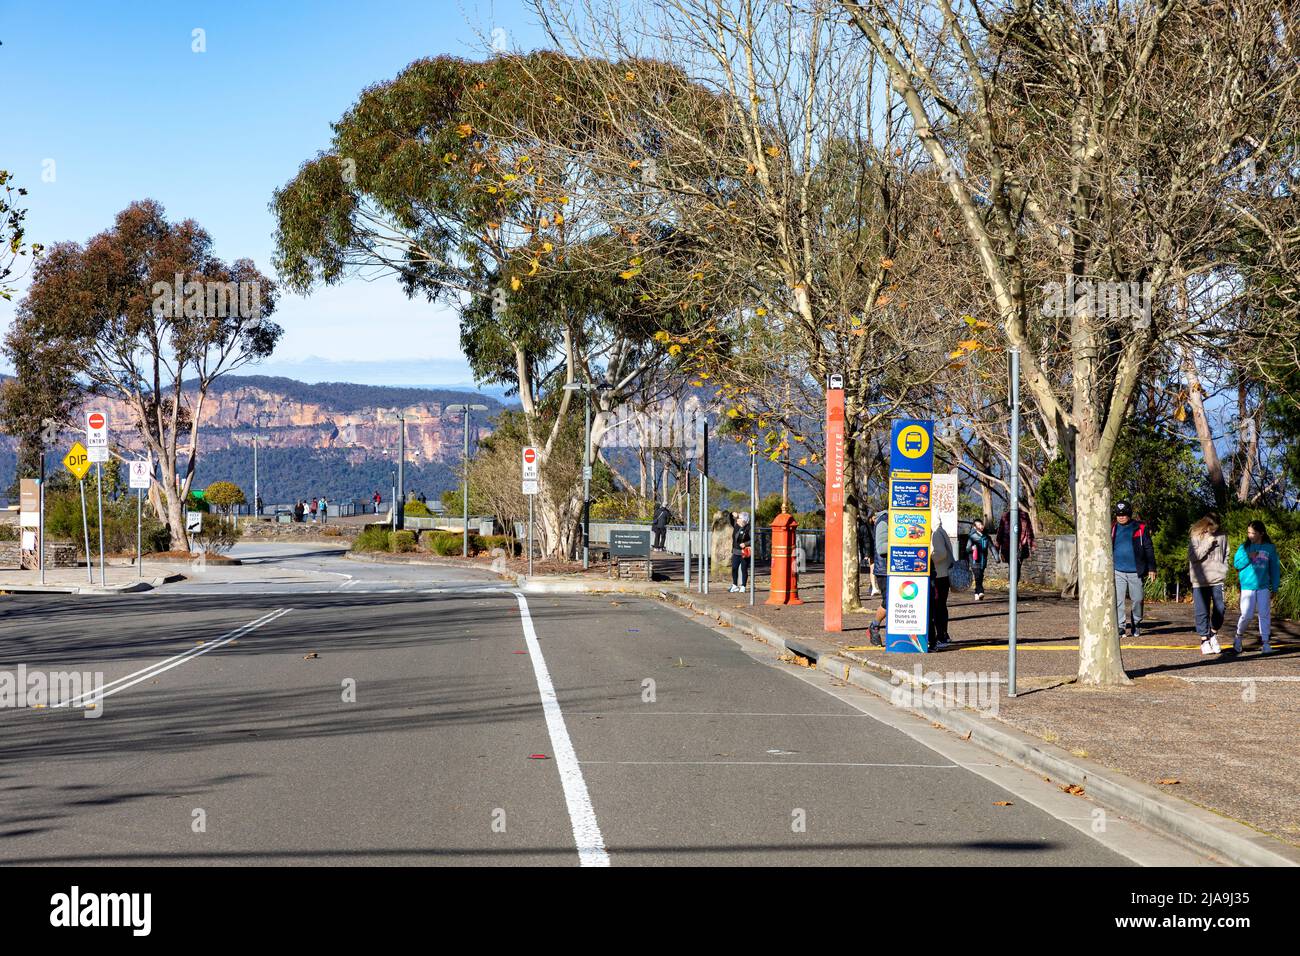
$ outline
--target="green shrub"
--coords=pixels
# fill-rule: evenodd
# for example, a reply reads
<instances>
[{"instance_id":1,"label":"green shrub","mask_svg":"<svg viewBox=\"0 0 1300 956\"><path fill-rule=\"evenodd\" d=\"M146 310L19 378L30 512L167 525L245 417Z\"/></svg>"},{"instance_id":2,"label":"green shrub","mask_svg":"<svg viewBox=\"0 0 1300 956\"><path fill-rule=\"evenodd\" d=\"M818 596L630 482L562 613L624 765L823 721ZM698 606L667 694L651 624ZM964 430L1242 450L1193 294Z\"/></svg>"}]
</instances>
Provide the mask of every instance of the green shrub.
<instances>
[{"instance_id":1,"label":"green shrub","mask_svg":"<svg viewBox=\"0 0 1300 956\"><path fill-rule=\"evenodd\" d=\"M199 533L192 535L192 541L196 548L202 551L220 554L227 552L239 541L243 533L242 528L235 522L224 517L204 512L202 519L202 529Z\"/></svg>"},{"instance_id":2,"label":"green shrub","mask_svg":"<svg viewBox=\"0 0 1300 956\"><path fill-rule=\"evenodd\" d=\"M401 530L392 532L389 536L389 540L390 548L393 553L402 553L416 551L416 533L413 531Z\"/></svg>"},{"instance_id":3,"label":"green shrub","mask_svg":"<svg viewBox=\"0 0 1300 956\"><path fill-rule=\"evenodd\" d=\"M522 542L505 535L491 535L482 537L480 541L482 548L488 551L499 548L515 556L522 554Z\"/></svg>"},{"instance_id":4,"label":"green shrub","mask_svg":"<svg viewBox=\"0 0 1300 956\"><path fill-rule=\"evenodd\" d=\"M365 527L353 542L351 551L363 552L386 551L390 550L389 541L390 530L386 526L373 524Z\"/></svg>"},{"instance_id":5,"label":"green shrub","mask_svg":"<svg viewBox=\"0 0 1300 956\"><path fill-rule=\"evenodd\" d=\"M435 532L430 543L430 549L436 554L442 556L453 556L462 554L463 546L463 535L450 532ZM470 553L474 553L474 541L471 537L470 546Z\"/></svg>"},{"instance_id":6,"label":"green shrub","mask_svg":"<svg viewBox=\"0 0 1300 956\"><path fill-rule=\"evenodd\" d=\"M414 517L427 517L432 514L424 503L417 501L408 501L404 506L403 511L404 515Z\"/></svg>"},{"instance_id":7,"label":"green shrub","mask_svg":"<svg viewBox=\"0 0 1300 956\"><path fill-rule=\"evenodd\" d=\"M11 541L18 540L17 527L6 522L0 524L0 541Z\"/></svg>"}]
</instances>

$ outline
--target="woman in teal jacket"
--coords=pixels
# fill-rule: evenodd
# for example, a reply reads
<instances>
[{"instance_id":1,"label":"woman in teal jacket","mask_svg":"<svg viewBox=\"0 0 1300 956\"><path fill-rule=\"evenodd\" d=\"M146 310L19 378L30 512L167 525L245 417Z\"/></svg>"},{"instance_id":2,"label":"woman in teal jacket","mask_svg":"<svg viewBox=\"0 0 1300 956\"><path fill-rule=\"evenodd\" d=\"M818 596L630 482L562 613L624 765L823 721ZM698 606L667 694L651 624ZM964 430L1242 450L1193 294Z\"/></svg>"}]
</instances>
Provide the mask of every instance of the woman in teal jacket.
<instances>
[{"instance_id":1,"label":"woman in teal jacket","mask_svg":"<svg viewBox=\"0 0 1300 956\"><path fill-rule=\"evenodd\" d=\"M1234 652L1240 653L1242 649L1242 637L1252 617L1258 616L1263 655L1271 653L1270 639L1271 623L1271 596L1276 594L1280 586L1280 565L1276 548L1270 541L1263 522L1256 520L1249 523L1246 542L1239 546L1234 557L1234 565L1238 572L1241 598L1240 615L1234 639Z\"/></svg>"}]
</instances>

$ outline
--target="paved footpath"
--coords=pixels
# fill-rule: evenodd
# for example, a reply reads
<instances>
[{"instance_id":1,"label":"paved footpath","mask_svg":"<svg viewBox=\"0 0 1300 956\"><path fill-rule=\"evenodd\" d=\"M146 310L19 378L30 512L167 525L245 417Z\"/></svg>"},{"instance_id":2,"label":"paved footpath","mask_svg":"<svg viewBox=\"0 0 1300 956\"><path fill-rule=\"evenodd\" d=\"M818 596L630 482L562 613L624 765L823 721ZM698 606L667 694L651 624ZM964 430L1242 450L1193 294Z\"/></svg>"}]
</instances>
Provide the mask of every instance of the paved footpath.
<instances>
[{"instance_id":1,"label":"paved footpath","mask_svg":"<svg viewBox=\"0 0 1300 956\"><path fill-rule=\"evenodd\" d=\"M1213 863L842 682L777 660L771 651L650 598L522 595L496 578L466 568L365 566L312 546L260 545L236 553L250 561L241 580L231 569L146 594L68 597L17 595L0 598L0 670L102 671L107 683L95 719L80 707L0 710L0 863L649 864L974 864L1070 866Z\"/></svg>"}]
</instances>

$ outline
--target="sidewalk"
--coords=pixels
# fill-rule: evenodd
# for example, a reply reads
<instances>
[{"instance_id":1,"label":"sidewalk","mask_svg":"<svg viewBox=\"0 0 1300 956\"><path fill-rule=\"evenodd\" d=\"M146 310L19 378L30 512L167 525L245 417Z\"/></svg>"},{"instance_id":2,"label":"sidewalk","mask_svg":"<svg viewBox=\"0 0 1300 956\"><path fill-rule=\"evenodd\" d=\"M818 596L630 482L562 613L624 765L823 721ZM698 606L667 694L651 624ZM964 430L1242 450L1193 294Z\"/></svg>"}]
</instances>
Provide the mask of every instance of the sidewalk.
<instances>
[{"instance_id":1,"label":"sidewalk","mask_svg":"<svg viewBox=\"0 0 1300 956\"><path fill-rule=\"evenodd\" d=\"M1018 697L1007 699L1007 592L987 591L985 601L974 602L967 591L950 597L952 650L924 655L888 653L868 645L867 614L847 614L843 633L824 633L821 575L804 575L800 581L801 607L766 606L761 591L750 609L747 596L715 590L705 597L691 591L692 600L763 623L796 641L814 642L897 680L913 680L918 664L926 674L981 674L1003 680L996 720L1055 746L1300 847L1300 805L1295 782L1300 771L1296 732L1300 725L1300 628L1292 621L1275 628L1273 656L1259 657L1257 633L1248 632L1240 659L1201 656L1191 604L1147 603L1142 639L1123 641L1123 660L1133 685L1109 690L1077 686L1078 606L1050 592L1022 590L1019 597L1017 673ZM1220 637L1229 646L1237 615L1230 610Z\"/></svg>"},{"instance_id":2,"label":"sidewalk","mask_svg":"<svg viewBox=\"0 0 1300 956\"><path fill-rule=\"evenodd\" d=\"M86 568L47 568L43 586L40 572L32 570L0 570L0 592L19 593L50 593L95 594L119 593L148 590L158 587L167 582L180 579L181 575L175 567L164 565L153 567L146 566L142 577L135 567L106 565L104 578L105 584L101 585L100 569L97 564L93 569L93 581L88 580Z\"/></svg>"}]
</instances>

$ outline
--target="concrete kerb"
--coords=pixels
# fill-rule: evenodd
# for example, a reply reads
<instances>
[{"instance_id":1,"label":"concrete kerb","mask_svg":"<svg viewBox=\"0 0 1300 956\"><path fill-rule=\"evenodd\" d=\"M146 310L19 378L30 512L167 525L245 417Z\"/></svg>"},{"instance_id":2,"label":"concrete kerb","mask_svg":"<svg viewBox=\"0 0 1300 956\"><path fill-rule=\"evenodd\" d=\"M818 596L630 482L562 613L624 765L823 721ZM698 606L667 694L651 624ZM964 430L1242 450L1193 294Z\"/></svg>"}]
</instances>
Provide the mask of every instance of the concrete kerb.
<instances>
[{"instance_id":1,"label":"concrete kerb","mask_svg":"<svg viewBox=\"0 0 1300 956\"><path fill-rule=\"evenodd\" d=\"M1080 786L1095 799L1147 828L1238 865L1257 866L1300 866L1300 851L1246 825L1163 792L1032 737L1001 722L965 708L948 708L906 703L902 708L962 735L990 751L1060 783ZM817 655L817 668L894 703L898 686L875 671L875 666L841 653L837 647L813 641L792 641L777 629L742 612L711 606L680 590L658 586L647 591L791 653ZM592 591L580 582L570 582L564 593ZM896 676L897 670L880 668Z\"/></svg>"},{"instance_id":2,"label":"concrete kerb","mask_svg":"<svg viewBox=\"0 0 1300 956\"><path fill-rule=\"evenodd\" d=\"M83 595L135 593L150 591L164 584L184 579L183 574L174 574L165 576L119 584L102 586L98 585L36 585L0 586L0 593L41 593Z\"/></svg>"}]
</instances>

